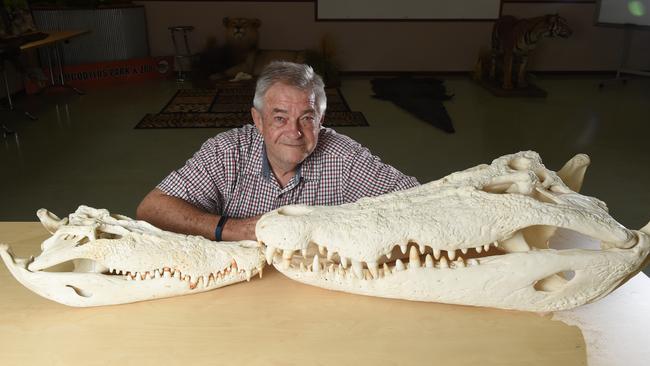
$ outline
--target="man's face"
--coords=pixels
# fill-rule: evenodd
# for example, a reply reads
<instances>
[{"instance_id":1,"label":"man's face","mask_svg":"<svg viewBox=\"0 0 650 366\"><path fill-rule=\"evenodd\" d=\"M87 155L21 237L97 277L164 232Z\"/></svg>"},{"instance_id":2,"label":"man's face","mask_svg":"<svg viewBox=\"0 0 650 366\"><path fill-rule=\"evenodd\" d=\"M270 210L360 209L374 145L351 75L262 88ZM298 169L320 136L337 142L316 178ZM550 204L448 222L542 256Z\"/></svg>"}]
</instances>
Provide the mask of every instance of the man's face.
<instances>
[{"instance_id":1,"label":"man's face","mask_svg":"<svg viewBox=\"0 0 650 366\"><path fill-rule=\"evenodd\" d=\"M314 94L282 83L276 83L269 88L264 97L264 104L261 112L252 107L251 113L256 126L264 139L268 158L272 168L287 171L292 170L314 151L317 143L321 119L317 112Z\"/></svg>"}]
</instances>

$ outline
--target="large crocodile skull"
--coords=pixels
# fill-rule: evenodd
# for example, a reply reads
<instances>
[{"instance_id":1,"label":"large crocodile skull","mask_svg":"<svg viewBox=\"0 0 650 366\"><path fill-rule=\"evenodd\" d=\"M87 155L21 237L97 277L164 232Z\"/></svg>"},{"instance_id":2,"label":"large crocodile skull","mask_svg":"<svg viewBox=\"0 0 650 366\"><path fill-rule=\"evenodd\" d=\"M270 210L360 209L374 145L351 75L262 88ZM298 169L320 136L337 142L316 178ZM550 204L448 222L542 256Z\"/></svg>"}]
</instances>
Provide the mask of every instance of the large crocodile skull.
<instances>
[{"instance_id":1,"label":"large crocodile skull","mask_svg":"<svg viewBox=\"0 0 650 366\"><path fill-rule=\"evenodd\" d=\"M34 259L14 258L7 245L0 245L0 255L15 278L26 287L44 297L71 306L93 306L126 303L203 292L246 280L261 271L264 264L264 257L255 241L236 242L214 242L199 236L189 236L163 231L143 221L137 221L121 215L112 215L106 210L80 206L76 212L61 220L43 208L37 213L43 225L53 235L42 243L42 253ZM47 269L66 262L74 262L74 272L54 272Z\"/></svg>"},{"instance_id":2,"label":"large crocodile skull","mask_svg":"<svg viewBox=\"0 0 650 366\"><path fill-rule=\"evenodd\" d=\"M331 207L286 206L265 215L259 220L256 229L257 238L266 245L266 259L289 278L324 288L374 296L534 311L547 311L567 309L601 298L639 271L650 250L650 224L639 231L628 230L613 219L602 201L578 194L589 159L586 155L577 155L557 173L546 169L537 153L528 151L501 157L489 165L481 165L412 189ZM600 244L590 249L555 249L548 244L559 227L566 234L568 230Z\"/></svg>"}]
</instances>

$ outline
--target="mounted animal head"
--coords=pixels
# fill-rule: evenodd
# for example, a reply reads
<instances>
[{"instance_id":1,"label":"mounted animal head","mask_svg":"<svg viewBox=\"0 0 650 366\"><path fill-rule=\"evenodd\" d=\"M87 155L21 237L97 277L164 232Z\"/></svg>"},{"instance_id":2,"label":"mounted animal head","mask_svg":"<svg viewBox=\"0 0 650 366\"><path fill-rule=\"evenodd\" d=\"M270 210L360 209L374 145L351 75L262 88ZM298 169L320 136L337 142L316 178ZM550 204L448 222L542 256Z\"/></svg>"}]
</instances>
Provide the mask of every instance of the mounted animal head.
<instances>
[{"instance_id":1,"label":"mounted animal head","mask_svg":"<svg viewBox=\"0 0 650 366\"><path fill-rule=\"evenodd\" d=\"M418 187L339 206L310 207L301 205L286 206L265 215L256 224L257 239L265 244L267 261L289 277L304 283L330 289L374 296L533 311L548 311L569 309L603 297L641 269L650 252L650 224L639 231L628 230L613 219L602 200L578 194L589 159L586 155L577 155L557 173L546 169L537 153L529 151L500 157L489 165L479 165ZM578 242L595 244L588 248L578 248ZM571 235L576 241L561 239Z\"/></svg>"},{"instance_id":2,"label":"mounted animal head","mask_svg":"<svg viewBox=\"0 0 650 366\"><path fill-rule=\"evenodd\" d=\"M143 221L137 221L121 215L112 215L106 210L80 206L76 212L62 219L43 209L37 212L43 226L53 235L41 244L42 253L35 258L25 259L15 258L7 245L0 245L0 255L13 276L26 287L44 297L66 305L83 307L127 303L202 292L250 279L254 274L261 273L265 258L255 241L236 242L216 242L197 236L189 236L163 231ZM64 263L74 263L74 271L60 271Z\"/></svg>"}]
</instances>

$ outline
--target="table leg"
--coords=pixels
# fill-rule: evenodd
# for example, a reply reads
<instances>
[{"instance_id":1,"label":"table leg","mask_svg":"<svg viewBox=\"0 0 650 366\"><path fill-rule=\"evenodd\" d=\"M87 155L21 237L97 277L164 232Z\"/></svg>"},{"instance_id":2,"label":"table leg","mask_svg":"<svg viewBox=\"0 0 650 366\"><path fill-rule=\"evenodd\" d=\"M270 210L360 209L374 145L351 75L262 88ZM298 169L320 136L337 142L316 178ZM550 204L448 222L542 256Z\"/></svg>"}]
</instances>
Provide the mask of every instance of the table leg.
<instances>
[{"instance_id":1,"label":"table leg","mask_svg":"<svg viewBox=\"0 0 650 366\"><path fill-rule=\"evenodd\" d=\"M45 87L38 92L41 93L47 89L57 87L61 87L73 90L76 93L84 96L85 92L75 87L65 83L64 75L63 70L63 63L62 56L57 44L55 44L49 47L46 47L46 51L48 58L48 62L50 69L51 85ZM53 69L58 68L58 84L55 78ZM54 66L52 63L50 52L52 51L54 54Z\"/></svg>"},{"instance_id":2,"label":"table leg","mask_svg":"<svg viewBox=\"0 0 650 366\"><path fill-rule=\"evenodd\" d=\"M0 130L2 131L3 137L5 137L7 136L15 133L16 132L10 129L2 122L0 122Z\"/></svg>"},{"instance_id":3,"label":"table leg","mask_svg":"<svg viewBox=\"0 0 650 366\"><path fill-rule=\"evenodd\" d=\"M5 87L9 110L14 111L15 109L12 98L10 89L8 84L8 80L6 70L7 69L3 67L3 79ZM37 120L38 118L33 115L29 112L28 111L24 111L24 115L30 119L33 120ZM5 133L8 129L3 124L3 133Z\"/></svg>"},{"instance_id":4,"label":"table leg","mask_svg":"<svg viewBox=\"0 0 650 366\"><path fill-rule=\"evenodd\" d=\"M60 86L68 88L74 91L78 94L84 96L85 92L77 88L72 86L65 83L63 71L63 62L61 53L58 48L55 44L54 48L55 54L55 59L58 65L60 82Z\"/></svg>"},{"instance_id":5,"label":"table leg","mask_svg":"<svg viewBox=\"0 0 650 366\"><path fill-rule=\"evenodd\" d=\"M53 70L53 66L51 58L51 52L50 47L45 47L46 54L47 54L49 70L51 82L51 85L54 85L55 83Z\"/></svg>"}]
</instances>

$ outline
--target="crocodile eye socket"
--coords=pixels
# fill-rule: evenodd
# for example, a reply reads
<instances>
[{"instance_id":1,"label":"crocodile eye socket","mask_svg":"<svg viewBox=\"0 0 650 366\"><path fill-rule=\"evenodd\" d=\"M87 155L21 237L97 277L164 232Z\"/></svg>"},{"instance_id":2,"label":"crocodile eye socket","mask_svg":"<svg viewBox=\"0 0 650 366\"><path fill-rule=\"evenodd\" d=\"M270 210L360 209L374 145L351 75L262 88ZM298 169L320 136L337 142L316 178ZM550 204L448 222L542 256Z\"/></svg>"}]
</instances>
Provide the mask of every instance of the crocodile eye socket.
<instances>
[{"instance_id":1,"label":"crocodile eye socket","mask_svg":"<svg viewBox=\"0 0 650 366\"><path fill-rule=\"evenodd\" d=\"M518 157L513 159L508 162L508 165L511 169L519 171L526 170L530 168L532 164L531 160L527 158L522 157Z\"/></svg>"},{"instance_id":2,"label":"crocodile eye socket","mask_svg":"<svg viewBox=\"0 0 650 366\"><path fill-rule=\"evenodd\" d=\"M282 207L277 211L279 215L284 216L300 216L305 215L311 212L312 211L309 207L302 205L291 205L293 206L288 206Z\"/></svg>"}]
</instances>

